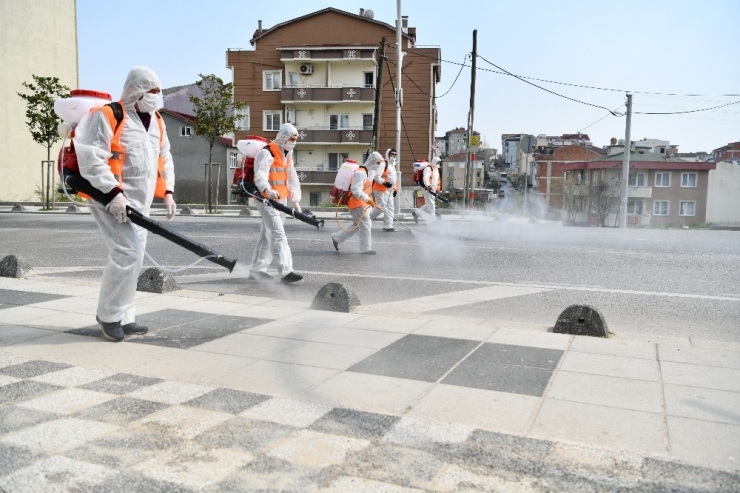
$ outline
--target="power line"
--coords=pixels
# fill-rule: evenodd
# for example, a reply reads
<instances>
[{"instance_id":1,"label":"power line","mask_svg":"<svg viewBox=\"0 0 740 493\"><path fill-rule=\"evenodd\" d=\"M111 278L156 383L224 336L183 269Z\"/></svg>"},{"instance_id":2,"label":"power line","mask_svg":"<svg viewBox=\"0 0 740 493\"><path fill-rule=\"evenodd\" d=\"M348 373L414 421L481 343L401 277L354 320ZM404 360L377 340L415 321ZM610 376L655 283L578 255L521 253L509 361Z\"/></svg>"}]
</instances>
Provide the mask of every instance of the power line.
<instances>
[{"instance_id":1,"label":"power line","mask_svg":"<svg viewBox=\"0 0 740 493\"><path fill-rule=\"evenodd\" d=\"M442 97L443 97L449 93L455 85L462 72L465 67L465 60L471 55L467 54L466 54L464 58L463 62L460 67L460 69L452 84L448 90L443 94L435 97L438 99Z\"/></svg>"},{"instance_id":2,"label":"power line","mask_svg":"<svg viewBox=\"0 0 740 493\"><path fill-rule=\"evenodd\" d=\"M480 55L476 55L480 58L486 62L502 71L506 74L542 90L565 99L566 99L582 104L594 107L603 109L607 111L614 116L621 116L606 107L586 102L560 94L555 92L533 83L523 78L509 72L495 64L489 61Z\"/></svg>"},{"instance_id":3,"label":"power line","mask_svg":"<svg viewBox=\"0 0 740 493\"><path fill-rule=\"evenodd\" d=\"M683 111L673 112L634 112L635 114L652 115L674 115L692 113L708 111L728 106L734 105L740 103L740 100L729 103L721 105L708 108L699 109Z\"/></svg>"},{"instance_id":4,"label":"power line","mask_svg":"<svg viewBox=\"0 0 740 493\"><path fill-rule=\"evenodd\" d=\"M578 133L579 133L588 128L598 123L611 115L608 115L608 114L594 122L579 130L578 129ZM625 105L621 105L613 110L615 111L615 112Z\"/></svg>"},{"instance_id":5,"label":"power line","mask_svg":"<svg viewBox=\"0 0 740 493\"><path fill-rule=\"evenodd\" d=\"M556 81L526 76L517 76L516 77L542 82L582 88L596 90L628 93L663 96L682 97L740 97L740 94L727 94L713 95L669 93L608 88ZM409 53L428 58L456 65L462 65L465 67L471 67L451 60L440 59L421 53L410 50L405 50ZM504 75L514 76L514 74L492 70L480 67L477 67L478 70Z\"/></svg>"},{"instance_id":6,"label":"power line","mask_svg":"<svg viewBox=\"0 0 740 493\"><path fill-rule=\"evenodd\" d=\"M406 76L407 79L418 88L420 92L426 96L431 98L431 96L427 93L407 74L402 70L401 73ZM387 62L394 65L395 66L397 66L397 64L387 58L386 59Z\"/></svg>"}]
</instances>

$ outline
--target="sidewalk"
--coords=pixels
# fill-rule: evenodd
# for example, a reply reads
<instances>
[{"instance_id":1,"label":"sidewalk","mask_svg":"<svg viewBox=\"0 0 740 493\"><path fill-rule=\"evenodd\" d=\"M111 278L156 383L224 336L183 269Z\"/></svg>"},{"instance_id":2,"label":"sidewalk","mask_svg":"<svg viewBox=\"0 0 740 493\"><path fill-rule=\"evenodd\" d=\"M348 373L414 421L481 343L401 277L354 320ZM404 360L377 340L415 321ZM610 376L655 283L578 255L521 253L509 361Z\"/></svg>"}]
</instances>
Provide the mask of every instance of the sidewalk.
<instances>
[{"instance_id":1,"label":"sidewalk","mask_svg":"<svg viewBox=\"0 0 740 493\"><path fill-rule=\"evenodd\" d=\"M625 334L606 340L549 333L544 327L489 320L428 316L414 304L394 306L394 317L377 317L378 307L363 307L351 314L309 310L307 304L247 296L183 290L163 295L137 293L138 321L150 326L150 333L116 344L103 340L94 321L99 284L39 276L28 280L0 279L0 491L240 491L264 488L276 491L606 491L624 488L644 490L740 491L740 346L692 339L655 339ZM436 295L438 301L467 294Z\"/></svg>"}]
</instances>

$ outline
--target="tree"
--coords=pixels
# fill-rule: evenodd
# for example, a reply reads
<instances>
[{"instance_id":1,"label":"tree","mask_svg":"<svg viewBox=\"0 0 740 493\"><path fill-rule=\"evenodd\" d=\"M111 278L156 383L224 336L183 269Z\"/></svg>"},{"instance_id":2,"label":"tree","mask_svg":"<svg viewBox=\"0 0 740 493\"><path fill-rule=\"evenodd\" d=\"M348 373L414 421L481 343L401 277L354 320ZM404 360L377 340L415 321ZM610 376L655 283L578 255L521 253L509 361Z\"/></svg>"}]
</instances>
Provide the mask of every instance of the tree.
<instances>
[{"instance_id":1,"label":"tree","mask_svg":"<svg viewBox=\"0 0 740 493\"><path fill-rule=\"evenodd\" d=\"M590 193L592 211L595 212L598 218L599 226L603 227L607 226L607 220L610 214L617 211L620 205L620 201L621 189L620 185L621 181L621 171L617 173L609 175L603 174L599 180L591 185Z\"/></svg>"},{"instance_id":2,"label":"tree","mask_svg":"<svg viewBox=\"0 0 740 493\"><path fill-rule=\"evenodd\" d=\"M62 121L54 111L54 103L56 99L67 97L69 88L59 83L58 77L45 77L33 75L34 83L23 82L22 84L30 93L17 93L26 103L27 107L26 114L26 122L34 141L46 147L47 154L46 186L44 190L44 171L42 162L42 176L41 185L43 197L43 209L49 209L54 207L54 177L56 170L52 171L51 154L51 149L60 139L58 127Z\"/></svg>"},{"instance_id":3,"label":"tree","mask_svg":"<svg viewBox=\"0 0 740 493\"><path fill-rule=\"evenodd\" d=\"M213 149L216 139L224 135L234 133L237 129L236 122L241 118L236 112L244 108L246 103L233 101L233 83L224 83L222 79L213 74L207 75L199 74L200 80L196 82L196 86L201 90L202 97L191 95L190 100L193 105L195 114L195 133L205 138L209 143L209 156L207 165L206 194L206 209L208 213L217 211L218 205L218 195L220 176L220 162L216 185L216 202L215 211L212 210L211 193L212 183L211 176L212 156Z\"/></svg>"},{"instance_id":4,"label":"tree","mask_svg":"<svg viewBox=\"0 0 740 493\"><path fill-rule=\"evenodd\" d=\"M587 193L586 187L572 179L568 180L563 179L556 188L555 193L560 192L562 195L562 209L565 215L565 218L568 224L574 224L579 208L577 205Z\"/></svg>"}]
</instances>

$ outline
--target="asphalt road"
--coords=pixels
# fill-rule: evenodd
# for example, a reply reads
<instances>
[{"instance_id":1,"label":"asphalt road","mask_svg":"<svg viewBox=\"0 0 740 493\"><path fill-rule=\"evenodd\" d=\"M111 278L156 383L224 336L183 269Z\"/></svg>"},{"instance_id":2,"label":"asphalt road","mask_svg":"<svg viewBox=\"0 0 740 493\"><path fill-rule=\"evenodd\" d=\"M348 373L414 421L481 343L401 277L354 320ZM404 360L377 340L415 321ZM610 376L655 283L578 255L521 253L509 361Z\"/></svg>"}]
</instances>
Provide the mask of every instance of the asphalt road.
<instances>
[{"instance_id":1,"label":"asphalt road","mask_svg":"<svg viewBox=\"0 0 740 493\"><path fill-rule=\"evenodd\" d=\"M611 330L652 335L677 336L740 342L740 232L697 230L627 230L565 227L543 224L441 220L435 228L411 223L406 227L397 223L398 233L384 233L379 222L374 223L373 244L378 256L359 255L356 238L342 245L339 255L333 250L328 234L338 228L335 221L330 219L322 232L290 218L285 225L297 270L305 273L305 281L288 287L277 283L258 283L244 278L260 226L258 218L181 216L168 225L177 231L227 256L241 259L232 275L207 261L175 275L180 284L189 288L258 295L267 294L282 299L311 300L322 285L332 281L344 282L356 292L364 305L503 284L535 288L533 293L446 308L429 305L429 311L437 314L491 318L553 325L564 308L573 303L589 304L601 309ZM23 257L42 274L99 278L106 254L93 219L88 215L52 215L20 213L0 213L0 256L15 254ZM151 234L147 251L161 264L169 266L186 266L198 259L194 255Z\"/></svg>"}]
</instances>

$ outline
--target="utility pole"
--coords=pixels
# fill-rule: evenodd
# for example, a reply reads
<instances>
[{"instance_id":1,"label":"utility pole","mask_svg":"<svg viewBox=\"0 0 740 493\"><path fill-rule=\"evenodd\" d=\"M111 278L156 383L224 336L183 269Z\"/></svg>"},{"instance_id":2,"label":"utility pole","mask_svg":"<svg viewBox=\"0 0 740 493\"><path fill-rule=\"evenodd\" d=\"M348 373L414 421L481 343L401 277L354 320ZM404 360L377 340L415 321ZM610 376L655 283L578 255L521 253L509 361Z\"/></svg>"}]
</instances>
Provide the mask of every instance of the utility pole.
<instances>
[{"instance_id":1,"label":"utility pole","mask_svg":"<svg viewBox=\"0 0 740 493\"><path fill-rule=\"evenodd\" d=\"M396 147L397 156L396 160L397 166L397 185L402 194L401 171L402 156L401 147L401 129L402 125L401 118L402 94L401 84L402 80L403 47L402 44L402 21L401 0L397 0L396 42L396 58L397 72L395 101L396 103ZM400 194L395 199L394 210L395 215L400 213Z\"/></svg>"},{"instance_id":2,"label":"utility pole","mask_svg":"<svg viewBox=\"0 0 740 493\"><path fill-rule=\"evenodd\" d=\"M469 193L471 181L473 175L471 165L470 141L473 135L474 115L475 89L477 52L477 28L473 33L472 65L471 72L471 84L470 107L468 121L468 139L466 143L466 170L464 183L463 204L463 215L467 206L466 201ZM470 196L471 203L475 203L473 197Z\"/></svg>"},{"instance_id":3,"label":"utility pole","mask_svg":"<svg viewBox=\"0 0 740 493\"><path fill-rule=\"evenodd\" d=\"M631 126L632 104L632 94L627 93L627 102L625 141L622 170L621 196L619 226L621 228L627 228L628 189L631 146Z\"/></svg>"},{"instance_id":4,"label":"utility pole","mask_svg":"<svg viewBox=\"0 0 740 493\"><path fill-rule=\"evenodd\" d=\"M380 147L379 134L379 122L381 101L383 65L384 64L385 54L386 38L382 37L380 44L380 50L377 75L375 83L376 88L375 99L375 106L374 111L372 148L377 151Z\"/></svg>"}]
</instances>

